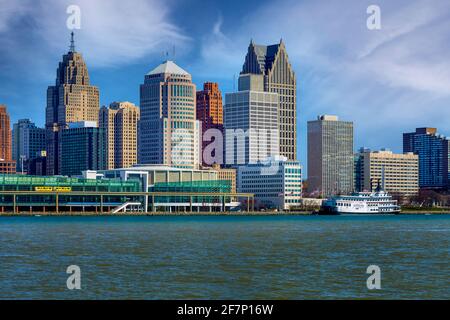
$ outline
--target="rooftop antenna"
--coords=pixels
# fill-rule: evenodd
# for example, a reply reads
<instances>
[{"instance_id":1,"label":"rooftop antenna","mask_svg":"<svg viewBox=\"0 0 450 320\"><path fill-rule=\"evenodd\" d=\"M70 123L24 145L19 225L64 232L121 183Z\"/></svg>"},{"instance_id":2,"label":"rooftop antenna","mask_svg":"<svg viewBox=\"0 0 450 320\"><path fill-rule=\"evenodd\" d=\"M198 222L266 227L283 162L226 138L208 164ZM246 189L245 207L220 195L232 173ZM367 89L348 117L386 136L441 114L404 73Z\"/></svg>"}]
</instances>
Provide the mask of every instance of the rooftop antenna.
<instances>
[{"instance_id":1,"label":"rooftop antenna","mask_svg":"<svg viewBox=\"0 0 450 320\"><path fill-rule=\"evenodd\" d=\"M236 82L236 76L237 75L233 74L233 92L236 92L235 84Z\"/></svg>"},{"instance_id":2,"label":"rooftop antenna","mask_svg":"<svg viewBox=\"0 0 450 320\"><path fill-rule=\"evenodd\" d=\"M75 52L75 46L74 37L74 33L72 30L71 35L70 49L69 47L70 52L73 52L71 53Z\"/></svg>"}]
</instances>

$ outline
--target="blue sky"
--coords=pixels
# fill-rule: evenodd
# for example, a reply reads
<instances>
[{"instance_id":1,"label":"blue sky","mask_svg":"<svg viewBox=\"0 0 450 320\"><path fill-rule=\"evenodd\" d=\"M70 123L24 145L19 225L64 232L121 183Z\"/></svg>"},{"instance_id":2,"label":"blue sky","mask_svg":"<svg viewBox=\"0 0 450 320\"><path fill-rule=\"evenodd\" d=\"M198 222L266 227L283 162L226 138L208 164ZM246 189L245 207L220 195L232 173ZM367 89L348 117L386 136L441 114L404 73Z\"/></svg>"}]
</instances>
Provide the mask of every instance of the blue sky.
<instances>
[{"instance_id":1,"label":"blue sky","mask_svg":"<svg viewBox=\"0 0 450 320\"><path fill-rule=\"evenodd\" d=\"M139 86L145 74L163 60L163 51L172 54L175 45L175 62L192 74L194 82L200 87L204 81L218 81L223 94L233 90L233 75L239 75L250 39L259 44L275 44L283 37L298 80L298 125L299 159L306 164L306 122L323 113L339 115L341 119L355 121L355 148L362 146L378 149L385 147L401 153L402 133L420 126L435 126L441 134L450 135L450 4L449 0L420 1L342 0L322 1L276 0L268 1L244 0L238 1L150 0L107 1L77 0L15 0L0 0L0 102L7 105L13 121L29 117L39 125L44 125L47 86L55 82L57 64L69 46L69 31L66 26L66 8L73 3L81 7L81 30L76 30L76 46L87 62L92 83L100 88L101 106L114 101L129 101L139 104ZM366 26L367 6L375 4L381 8L381 30L368 30Z\"/></svg>"}]
</instances>

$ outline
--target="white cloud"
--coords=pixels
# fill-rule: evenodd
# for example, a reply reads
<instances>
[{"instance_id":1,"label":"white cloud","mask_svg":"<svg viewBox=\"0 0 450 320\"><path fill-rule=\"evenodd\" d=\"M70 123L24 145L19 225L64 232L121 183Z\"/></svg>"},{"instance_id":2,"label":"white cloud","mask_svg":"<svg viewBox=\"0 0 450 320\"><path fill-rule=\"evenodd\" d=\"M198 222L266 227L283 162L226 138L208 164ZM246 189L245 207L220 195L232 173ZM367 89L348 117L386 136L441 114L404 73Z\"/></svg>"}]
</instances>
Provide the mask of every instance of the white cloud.
<instances>
[{"instance_id":1,"label":"white cloud","mask_svg":"<svg viewBox=\"0 0 450 320\"><path fill-rule=\"evenodd\" d=\"M38 36L35 41L43 41L49 51L60 54L68 48L70 31L66 26L66 21L69 15L65 12L68 6L74 4L79 6L81 10L81 30L75 30L77 47L89 60L89 65L102 67L126 64L144 57L149 54L160 54L162 48L169 48L175 45L182 46L188 43L190 39L169 19L169 9L164 1L154 0L135 0L131 3L119 0L98 1L84 0L47 0L44 6L37 2L28 0L14 1L1 0L2 10L0 17L0 30L3 39L0 43L7 41L12 45L18 47L23 47L24 43L14 43L16 34L11 34L10 30L13 21L26 17L28 23L35 26L34 31ZM17 42L23 40L17 38Z\"/></svg>"}]
</instances>

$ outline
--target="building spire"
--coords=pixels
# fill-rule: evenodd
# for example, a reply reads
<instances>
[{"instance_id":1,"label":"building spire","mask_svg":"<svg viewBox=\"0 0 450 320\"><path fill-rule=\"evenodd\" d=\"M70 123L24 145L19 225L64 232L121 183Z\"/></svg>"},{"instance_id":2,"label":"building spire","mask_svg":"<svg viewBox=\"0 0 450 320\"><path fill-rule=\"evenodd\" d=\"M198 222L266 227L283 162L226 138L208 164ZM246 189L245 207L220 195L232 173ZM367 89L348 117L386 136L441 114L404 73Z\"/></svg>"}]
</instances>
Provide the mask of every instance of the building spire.
<instances>
[{"instance_id":1,"label":"building spire","mask_svg":"<svg viewBox=\"0 0 450 320\"><path fill-rule=\"evenodd\" d=\"M75 51L75 44L74 37L74 33L72 30L71 35L71 39L69 51L70 52L74 53Z\"/></svg>"}]
</instances>

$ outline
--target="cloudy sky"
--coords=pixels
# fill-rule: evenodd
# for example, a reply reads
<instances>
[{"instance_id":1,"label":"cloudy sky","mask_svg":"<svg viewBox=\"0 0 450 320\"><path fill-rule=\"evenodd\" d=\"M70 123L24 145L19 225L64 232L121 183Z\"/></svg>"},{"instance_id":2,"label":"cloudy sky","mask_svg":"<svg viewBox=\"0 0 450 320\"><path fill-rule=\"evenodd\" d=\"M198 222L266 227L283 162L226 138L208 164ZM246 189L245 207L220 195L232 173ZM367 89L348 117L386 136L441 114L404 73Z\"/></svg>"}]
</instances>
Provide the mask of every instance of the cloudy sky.
<instances>
[{"instance_id":1,"label":"cloudy sky","mask_svg":"<svg viewBox=\"0 0 450 320\"><path fill-rule=\"evenodd\" d=\"M419 126L436 126L441 134L450 135L450 0L398 0L394 1L370 0L302 0L239 0L197 0L94 0L0 0L0 102L7 105L13 121L23 118L30 118L43 127L47 85L54 84L57 65L68 48L70 31L66 28L67 6L75 4L81 8L81 29L75 31L77 51L82 52L88 66L92 83L100 88L102 106L113 101L129 101L139 104L139 86L146 73L163 61L165 51L182 67L191 73L198 88L205 81L218 81L223 93L233 91L233 76L240 73L250 39L259 44L276 44L283 38L298 79L298 114L299 160L306 163L306 122L323 113L339 115L341 119L355 121L355 148L362 146L377 149L385 147L401 153L402 132L410 131ZM381 9L381 30L369 30L366 25L367 7L376 3Z\"/></svg>"}]
</instances>

